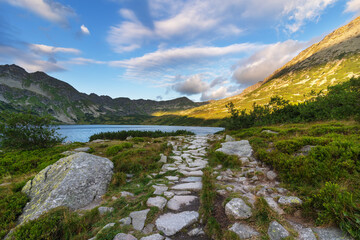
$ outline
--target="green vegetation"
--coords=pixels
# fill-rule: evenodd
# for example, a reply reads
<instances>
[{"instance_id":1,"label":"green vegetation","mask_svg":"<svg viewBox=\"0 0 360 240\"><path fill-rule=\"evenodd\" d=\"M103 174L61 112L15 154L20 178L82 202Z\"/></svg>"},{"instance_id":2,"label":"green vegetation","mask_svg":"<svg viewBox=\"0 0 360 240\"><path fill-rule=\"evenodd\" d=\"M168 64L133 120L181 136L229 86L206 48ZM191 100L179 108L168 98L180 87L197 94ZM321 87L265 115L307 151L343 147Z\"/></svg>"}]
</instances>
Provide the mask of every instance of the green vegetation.
<instances>
[{"instance_id":1,"label":"green vegetation","mask_svg":"<svg viewBox=\"0 0 360 240\"><path fill-rule=\"evenodd\" d=\"M304 217L316 219L317 224L328 224L335 223L356 239L360 238L360 128L360 124L352 122L328 122L330 123L304 124L292 124L280 126L262 127L254 127L246 129L231 131L231 135L241 139L245 138L249 140L254 149L257 158L276 169L287 188L295 192L305 200L302 211ZM303 146L312 146L308 153L301 153ZM263 132L265 128L279 133L275 134Z\"/></svg>"},{"instance_id":2,"label":"green vegetation","mask_svg":"<svg viewBox=\"0 0 360 240\"><path fill-rule=\"evenodd\" d=\"M115 145L108 148L107 147L106 154L106 155L111 156L113 156L117 154L117 153L121 151L125 148L129 148L133 147L133 144L128 142L125 142L118 145Z\"/></svg>"},{"instance_id":3,"label":"green vegetation","mask_svg":"<svg viewBox=\"0 0 360 240\"><path fill-rule=\"evenodd\" d=\"M346 82L328 88L328 94L324 95L321 91L316 97L299 104L290 104L288 100L284 100L282 97L276 96L271 98L269 103L262 106L254 103L252 110L248 111L245 109L240 110L236 109L233 103L231 102L226 105L231 116L227 125L227 129L235 129L274 124L281 123L293 123L317 121L349 119L353 117L360 118L360 78L354 78Z\"/></svg>"},{"instance_id":4,"label":"green vegetation","mask_svg":"<svg viewBox=\"0 0 360 240\"><path fill-rule=\"evenodd\" d=\"M50 147L55 145L63 140L56 132L56 128L51 128L51 117L47 116L41 117L36 116L28 113L26 114L21 113L17 114L10 113L4 112L6 113L2 113L2 118L6 120L0 124L0 133L1 145L6 148L27 149L32 149Z\"/></svg>"},{"instance_id":5,"label":"green vegetation","mask_svg":"<svg viewBox=\"0 0 360 240\"><path fill-rule=\"evenodd\" d=\"M194 135L194 133L189 131L183 130L179 130L171 132L163 132L158 130L156 131L134 131L130 130L132 131L128 131L108 132L103 132L90 136L90 141L92 141L98 139L120 140L125 140L129 137L149 137L154 138L171 136L190 135Z\"/></svg>"}]
</instances>

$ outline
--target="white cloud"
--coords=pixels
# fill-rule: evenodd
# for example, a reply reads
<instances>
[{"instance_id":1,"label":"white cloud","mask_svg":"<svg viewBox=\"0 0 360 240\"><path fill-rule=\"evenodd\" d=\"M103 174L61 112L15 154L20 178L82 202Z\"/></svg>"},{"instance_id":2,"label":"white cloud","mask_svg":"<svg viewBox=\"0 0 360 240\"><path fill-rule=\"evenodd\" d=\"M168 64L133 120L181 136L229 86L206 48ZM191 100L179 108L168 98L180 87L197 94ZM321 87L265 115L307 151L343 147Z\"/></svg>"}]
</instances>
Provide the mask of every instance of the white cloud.
<instances>
[{"instance_id":1,"label":"white cloud","mask_svg":"<svg viewBox=\"0 0 360 240\"><path fill-rule=\"evenodd\" d=\"M84 58L80 57L78 58L73 58L65 62L67 63L65 64L85 65L90 64L104 64L108 63L104 61L100 61L92 59Z\"/></svg>"},{"instance_id":2,"label":"white cloud","mask_svg":"<svg viewBox=\"0 0 360 240\"><path fill-rule=\"evenodd\" d=\"M222 86L220 87L214 90L214 88L209 90L202 93L200 100L203 101L216 100L225 98L233 96L238 94L244 89L239 89L238 87L230 86Z\"/></svg>"},{"instance_id":3,"label":"white cloud","mask_svg":"<svg viewBox=\"0 0 360 240\"><path fill-rule=\"evenodd\" d=\"M182 76L178 76L177 79L181 79L181 81L176 83L177 84L173 85L172 89L182 94L188 95L192 95L196 94L201 93L209 89L209 84L206 82L202 80L202 76L200 74L196 74L184 80L182 80Z\"/></svg>"},{"instance_id":4,"label":"white cloud","mask_svg":"<svg viewBox=\"0 0 360 240\"><path fill-rule=\"evenodd\" d=\"M133 12L127 9L121 9L120 14L124 20L119 24L110 28L107 39L116 52L131 51L141 47L144 43L161 40L166 41L177 40L188 41L194 39L202 41L210 42L215 39L238 35L243 33L245 29L250 28L261 24L262 28L264 23L272 27L276 26L286 32L291 34L300 30L308 21L317 21L325 9L338 0L274 0L270 1L256 0L239 0L235 1L231 0L194 0L190 1L172 0L148 0L150 14L153 18L151 23L152 27L148 27L141 23Z\"/></svg>"},{"instance_id":5,"label":"white cloud","mask_svg":"<svg viewBox=\"0 0 360 240\"><path fill-rule=\"evenodd\" d=\"M114 61L110 62L110 66L122 67L126 68L130 72L140 74L144 74L149 72L153 72L164 71L168 69L175 69L179 67L179 66L190 65L196 62L198 64L202 61L208 60L212 58L221 57L226 55L242 53L255 50L261 47L255 44L245 43L243 44L235 44L223 47L200 47L192 46L181 48L173 48L165 50L158 50L154 52L146 54L140 57L119 61Z\"/></svg>"},{"instance_id":6,"label":"white cloud","mask_svg":"<svg viewBox=\"0 0 360 240\"><path fill-rule=\"evenodd\" d=\"M50 46L41 44L29 44L29 47L33 52L37 54L52 55L56 53L60 53L75 54L80 54L81 52L80 50L72 48L67 48Z\"/></svg>"},{"instance_id":7,"label":"white cloud","mask_svg":"<svg viewBox=\"0 0 360 240\"><path fill-rule=\"evenodd\" d=\"M233 78L239 83L247 86L263 80L277 69L285 64L293 58L303 49L308 45L308 43L300 42L293 40L287 40L287 41L269 45L265 47L248 58L239 62L235 67L234 65L235 70L233 74Z\"/></svg>"},{"instance_id":8,"label":"white cloud","mask_svg":"<svg viewBox=\"0 0 360 240\"><path fill-rule=\"evenodd\" d=\"M55 61L51 60L47 61L42 59L37 55L31 52L28 52L17 48L6 46L0 46L0 62L7 63L12 62L24 68L29 72L41 71L48 72L52 72L61 71L65 70L64 67L59 64Z\"/></svg>"},{"instance_id":9,"label":"white cloud","mask_svg":"<svg viewBox=\"0 0 360 240\"><path fill-rule=\"evenodd\" d=\"M81 25L80 29L82 34L86 35L90 35L90 31L88 29L85 25Z\"/></svg>"},{"instance_id":10,"label":"white cloud","mask_svg":"<svg viewBox=\"0 0 360 240\"><path fill-rule=\"evenodd\" d=\"M350 0L346 3L346 7L345 12L360 12L360 0Z\"/></svg>"},{"instance_id":11,"label":"white cloud","mask_svg":"<svg viewBox=\"0 0 360 240\"><path fill-rule=\"evenodd\" d=\"M51 0L3 0L14 6L21 7L27 9L43 18L48 20L54 22L66 25L68 24L67 17L76 15L72 8L63 5L58 2Z\"/></svg>"}]
</instances>

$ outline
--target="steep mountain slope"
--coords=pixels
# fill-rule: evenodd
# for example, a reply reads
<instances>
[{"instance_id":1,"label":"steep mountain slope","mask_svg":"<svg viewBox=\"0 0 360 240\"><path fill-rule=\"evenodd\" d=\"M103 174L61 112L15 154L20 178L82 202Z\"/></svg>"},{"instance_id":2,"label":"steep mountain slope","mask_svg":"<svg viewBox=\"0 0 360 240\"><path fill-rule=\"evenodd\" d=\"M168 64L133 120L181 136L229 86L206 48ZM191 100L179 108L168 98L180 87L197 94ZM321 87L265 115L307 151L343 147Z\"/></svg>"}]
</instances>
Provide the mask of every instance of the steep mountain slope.
<instances>
[{"instance_id":1,"label":"steep mountain slope","mask_svg":"<svg viewBox=\"0 0 360 240\"><path fill-rule=\"evenodd\" d=\"M334 31L318 43L313 45L302 52L292 60L262 81L248 88L242 94L228 98L212 102L208 105L170 114L207 119L216 118L222 118L229 115L225 106L228 102L233 102L237 108L244 109L250 109L254 103L261 104L267 103L272 96L279 95L292 102L292 103L301 102L310 97L312 91L318 92L322 90L326 92L328 86L340 83L354 77L360 76L360 16L346 25ZM157 112L156 116L166 115L171 113Z\"/></svg>"},{"instance_id":2,"label":"steep mountain slope","mask_svg":"<svg viewBox=\"0 0 360 240\"><path fill-rule=\"evenodd\" d=\"M181 110L202 105L207 103L195 103L185 97L167 101L137 100L132 100L128 98L117 98L113 99L107 96L99 96L93 93L89 95L79 92L70 85L57 79L53 78L42 72L28 73L20 67L15 65L0 65L0 110L20 111L29 110L41 114L48 113L52 115L61 122L68 123L122 123L123 119L129 116L133 116L133 119L146 117L157 111L168 111Z\"/></svg>"}]
</instances>

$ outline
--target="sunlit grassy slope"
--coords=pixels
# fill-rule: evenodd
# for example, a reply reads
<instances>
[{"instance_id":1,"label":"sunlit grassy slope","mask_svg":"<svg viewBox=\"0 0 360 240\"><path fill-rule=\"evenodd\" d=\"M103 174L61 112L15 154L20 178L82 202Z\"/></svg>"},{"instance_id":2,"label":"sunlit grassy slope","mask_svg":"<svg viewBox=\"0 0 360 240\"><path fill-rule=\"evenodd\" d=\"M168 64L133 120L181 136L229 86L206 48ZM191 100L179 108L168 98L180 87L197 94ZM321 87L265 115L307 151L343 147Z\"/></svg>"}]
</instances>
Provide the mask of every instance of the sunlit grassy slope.
<instances>
[{"instance_id":1,"label":"sunlit grassy slope","mask_svg":"<svg viewBox=\"0 0 360 240\"><path fill-rule=\"evenodd\" d=\"M206 105L182 111L172 112L156 112L154 116L175 115L206 119L219 119L229 116L225 105L232 101L238 109L250 109L254 103L261 104L267 103L272 96L278 95L283 97L293 103L301 102L309 98L313 97L311 92L326 91L327 87L333 85L349 80L352 77L356 77L360 76L360 16L348 24L336 30L327 36L321 41L313 45L302 52L296 57L263 81L252 86L241 94L228 98L216 101Z\"/></svg>"}]
</instances>

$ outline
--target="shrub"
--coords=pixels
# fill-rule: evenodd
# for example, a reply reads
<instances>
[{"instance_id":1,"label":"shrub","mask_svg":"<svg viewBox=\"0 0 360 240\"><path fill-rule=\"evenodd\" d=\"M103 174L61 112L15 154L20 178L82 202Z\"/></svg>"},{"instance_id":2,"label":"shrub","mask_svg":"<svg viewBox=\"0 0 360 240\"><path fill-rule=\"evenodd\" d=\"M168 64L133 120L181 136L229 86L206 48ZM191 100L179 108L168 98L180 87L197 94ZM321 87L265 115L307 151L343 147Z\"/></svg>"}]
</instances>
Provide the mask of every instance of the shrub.
<instances>
[{"instance_id":1,"label":"shrub","mask_svg":"<svg viewBox=\"0 0 360 240\"><path fill-rule=\"evenodd\" d=\"M98 139L120 140L126 140L126 138L131 136L131 137L135 138L136 137L149 137L154 138L171 136L190 135L194 135L194 133L189 131L183 130L179 130L171 132L153 131L134 131L130 130L132 131L128 131L108 132L103 132L96 134L95 134L90 137L90 141L92 141Z\"/></svg>"},{"instance_id":2,"label":"shrub","mask_svg":"<svg viewBox=\"0 0 360 240\"><path fill-rule=\"evenodd\" d=\"M239 160L237 156L233 155L228 155L224 153L217 151L213 151L215 152L210 153L209 160L209 162L211 166L215 166L220 164L225 168L239 168L242 166L242 162Z\"/></svg>"},{"instance_id":3,"label":"shrub","mask_svg":"<svg viewBox=\"0 0 360 240\"><path fill-rule=\"evenodd\" d=\"M125 142L118 145L115 145L107 148L106 153L106 155L110 156L114 156L115 155L119 152L126 148L130 148L133 147L133 144L128 142Z\"/></svg>"},{"instance_id":4,"label":"shrub","mask_svg":"<svg viewBox=\"0 0 360 240\"><path fill-rule=\"evenodd\" d=\"M30 149L41 148L49 147L61 142L65 139L61 138L56 132L56 129L50 126L51 122L51 117L47 116L41 117L29 114L17 113L19 114L11 113L3 113L2 116L6 121L0 125L0 138L2 139L1 144L3 147L12 148Z\"/></svg>"}]
</instances>

